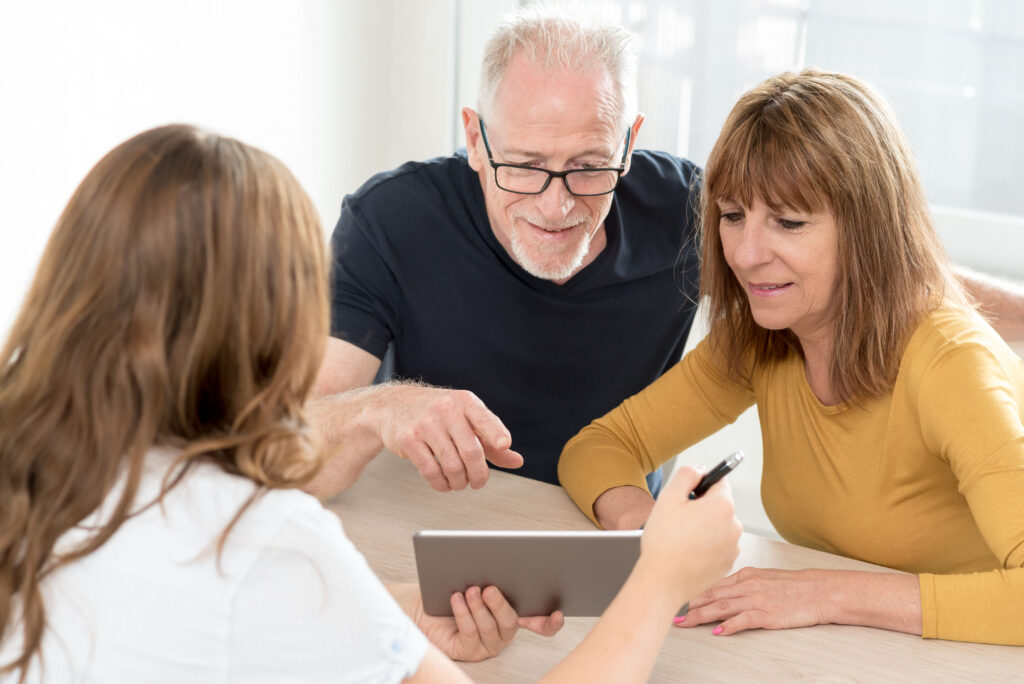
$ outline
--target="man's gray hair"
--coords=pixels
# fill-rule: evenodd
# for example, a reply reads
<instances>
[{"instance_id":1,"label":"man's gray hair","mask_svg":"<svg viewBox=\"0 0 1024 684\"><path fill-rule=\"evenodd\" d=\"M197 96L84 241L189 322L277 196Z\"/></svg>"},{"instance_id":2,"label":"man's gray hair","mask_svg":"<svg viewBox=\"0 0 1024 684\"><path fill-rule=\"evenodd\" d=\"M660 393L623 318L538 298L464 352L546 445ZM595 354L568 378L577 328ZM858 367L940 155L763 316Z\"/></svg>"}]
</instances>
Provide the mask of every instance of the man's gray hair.
<instances>
[{"instance_id":1,"label":"man's gray hair","mask_svg":"<svg viewBox=\"0 0 1024 684\"><path fill-rule=\"evenodd\" d=\"M635 117L637 109L636 83L637 59L630 32L619 26L609 23L600 23L555 7L535 6L521 9L508 17L498 25L485 46L478 96L478 112L486 120L492 116L498 88L511 62L520 54L527 54L531 60L545 67L563 67L582 71L597 64L603 65L613 80L616 100L616 119L613 124L624 133Z\"/></svg>"}]
</instances>

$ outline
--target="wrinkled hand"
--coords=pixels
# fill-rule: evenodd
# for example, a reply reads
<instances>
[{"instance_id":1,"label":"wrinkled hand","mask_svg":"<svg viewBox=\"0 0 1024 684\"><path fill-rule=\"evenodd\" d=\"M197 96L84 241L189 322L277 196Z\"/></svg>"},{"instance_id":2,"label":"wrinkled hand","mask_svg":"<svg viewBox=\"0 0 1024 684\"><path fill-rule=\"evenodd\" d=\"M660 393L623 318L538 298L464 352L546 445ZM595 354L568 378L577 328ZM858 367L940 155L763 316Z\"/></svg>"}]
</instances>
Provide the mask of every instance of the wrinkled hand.
<instances>
[{"instance_id":1,"label":"wrinkled hand","mask_svg":"<svg viewBox=\"0 0 1024 684\"><path fill-rule=\"evenodd\" d=\"M727 635L750 629L781 629L829 623L828 604L827 571L815 570L789 571L746 567L729 576L690 602L690 609L679 627L692 627L711 622L722 621L713 634Z\"/></svg>"},{"instance_id":2,"label":"wrinkled hand","mask_svg":"<svg viewBox=\"0 0 1024 684\"><path fill-rule=\"evenodd\" d=\"M413 617L415 622L433 644L454 660L477 662L497 655L511 642L520 627L549 638L557 633L565 622L561 612L557 611L549 616L520 617L496 587L490 586L481 591L479 587L470 587L464 594L456 593L452 595L451 601L454 617L433 617L423 613L422 602L417 602Z\"/></svg>"},{"instance_id":3,"label":"wrinkled hand","mask_svg":"<svg viewBox=\"0 0 1024 684\"><path fill-rule=\"evenodd\" d=\"M431 486L438 491L462 490L468 485L476 490L486 483L489 473L486 461L505 468L517 468L523 464L522 456L511 449L511 435L501 421L472 392L416 385L395 385L386 395L386 409L379 429L385 448L412 462Z\"/></svg>"}]
</instances>

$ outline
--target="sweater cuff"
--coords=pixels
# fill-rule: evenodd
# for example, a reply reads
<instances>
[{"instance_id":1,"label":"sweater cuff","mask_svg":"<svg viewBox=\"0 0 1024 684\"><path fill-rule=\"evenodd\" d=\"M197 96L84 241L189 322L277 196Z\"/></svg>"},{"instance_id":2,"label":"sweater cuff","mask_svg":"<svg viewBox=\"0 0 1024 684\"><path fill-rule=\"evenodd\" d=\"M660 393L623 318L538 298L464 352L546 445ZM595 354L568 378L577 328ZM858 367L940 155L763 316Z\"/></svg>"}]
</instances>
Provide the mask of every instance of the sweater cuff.
<instances>
[{"instance_id":1,"label":"sweater cuff","mask_svg":"<svg viewBox=\"0 0 1024 684\"><path fill-rule=\"evenodd\" d=\"M936 602L935 574L921 574L919 576L922 630L922 637L932 639L938 638L938 624Z\"/></svg>"}]
</instances>

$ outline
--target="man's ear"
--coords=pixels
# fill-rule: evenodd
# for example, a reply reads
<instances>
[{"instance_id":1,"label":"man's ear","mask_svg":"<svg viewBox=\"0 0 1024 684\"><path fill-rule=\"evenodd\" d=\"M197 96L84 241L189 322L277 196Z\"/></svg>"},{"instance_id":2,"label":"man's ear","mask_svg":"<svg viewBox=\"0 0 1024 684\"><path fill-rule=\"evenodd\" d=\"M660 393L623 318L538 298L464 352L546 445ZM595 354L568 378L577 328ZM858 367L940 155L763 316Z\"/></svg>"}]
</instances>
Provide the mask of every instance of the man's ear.
<instances>
[{"instance_id":1,"label":"man's ear","mask_svg":"<svg viewBox=\"0 0 1024 684\"><path fill-rule=\"evenodd\" d=\"M627 153L626 163L626 167L622 174L623 176L629 171L633 151L636 147L640 129L645 119L644 113L638 113L636 118L630 129L630 138L629 149Z\"/></svg>"},{"instance_id":2,"label":"man's ear","mask_svg":"<svg viewBox=\"0 0 1024 684\"><path fill-rule=\"evenodd\" d=\"M472 108L464 107L461 111L461 115L465 134L468 159L470 167L475 171L479 172L483 166L484 158L483 148L480 133L478 114Z\"/></svg>"}]
</instances>

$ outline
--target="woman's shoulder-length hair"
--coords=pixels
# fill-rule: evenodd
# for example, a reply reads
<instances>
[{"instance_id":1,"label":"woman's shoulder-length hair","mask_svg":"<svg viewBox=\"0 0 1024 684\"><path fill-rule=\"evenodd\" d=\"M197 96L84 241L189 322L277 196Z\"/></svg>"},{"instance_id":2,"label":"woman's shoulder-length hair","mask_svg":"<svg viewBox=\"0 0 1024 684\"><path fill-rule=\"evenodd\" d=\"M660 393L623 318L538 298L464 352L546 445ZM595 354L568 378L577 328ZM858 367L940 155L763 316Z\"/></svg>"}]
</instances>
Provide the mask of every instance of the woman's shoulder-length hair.
<instances>
[{"instance_id":1,"label":"woman's shoulder-length hair","mask_svg":"<svg viewBox=\"0 0 1024 684\"><path fill-rule=\"evenodd\" d=\"M755 323L744 291L725 261L719 230L721 215L717 200L733 200L749 207L756 196L775 209L832 213L838 230L838 281L833 303L835 331L830 373L834 393L841 400L882 395L893 387L906 341L926 312L942 304L969 306L967 296L952 274L945 251L934 230L911 151L889 108L868 86L847 75L812 70L771 77L742 96L731 111L706 164L701 195L701 291L708 301L712 340L729 368L741 368L746 356L759 364L782 358L800 347L795 335L788 330L766 330Z\"/></svg>"},{"instance_id":2,"label":"woman's shoulder-length hair","mask_svg":"<svg viewBox=\"0 0 1024 684\"><path fill-rule=\"evenodd\" d=\"M328 333L326 244L318 216L307 195L284 165L269 154L232 139L180 124L145 131L112 149L84 178L57 222L24 303L0 355L0 616L8 618L16 596L22 609L23 651L13 663L0 663L0 674L25 667L40 647L45 616L39 581L53 570L91 552L107 541L131 514L148 450L158 443L182 449L178 469L164 481L164 493L198 460L211 461L264 487L297 487L313 477L322 458L304 420L303 405L315 379ZM99 507L123 477L124 484L108 520L73 552L54 556L56 539ZM233 524L263 488L258 488L221 537L221 548ZM14 625L0 623L0 641Z\"/></svg>"}]
</instances>

